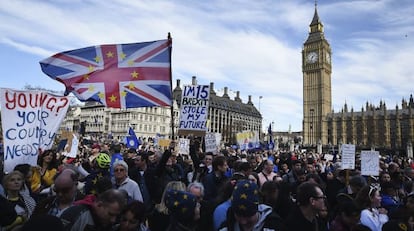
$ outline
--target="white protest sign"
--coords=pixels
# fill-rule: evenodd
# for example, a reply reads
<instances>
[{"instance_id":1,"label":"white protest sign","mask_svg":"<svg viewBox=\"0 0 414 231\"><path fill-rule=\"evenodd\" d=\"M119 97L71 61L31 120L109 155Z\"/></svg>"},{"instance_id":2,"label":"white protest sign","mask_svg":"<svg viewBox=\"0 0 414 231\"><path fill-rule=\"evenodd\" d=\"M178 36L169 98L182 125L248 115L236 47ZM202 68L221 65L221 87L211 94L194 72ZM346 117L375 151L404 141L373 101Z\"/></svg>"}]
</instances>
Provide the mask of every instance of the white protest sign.
<instances>
[{"instance_id":1,"label":"white protest sign","mask_svg":"<svg viewBox=\"0 0 414 231\"><path fill-rule=\"evenodd\" d=\"M18 164L27 163L33 166L37 165L37 161L39 149L43 150L50 149L53 144L57 129L65 116L69 106L70 101L68 97L58 96L53 95L46 92L38 91L23 91L1 88L0 92L1 110L4 146L4 172L10 172Z\"/></svg>"},{"instance_id":2,"label":"white protest sign","mask_svg":"<svg viewBox=\"0 0 414 231\"><path fill-rule=\"evenodd\" d=\"M217 148L219 143L215 142L217 141L215 133L206 133L206 135L204 139L205 141L205 152L213 152L211 153L216 154L217 152Z\"/></svg>"},{"instance_id":3,"label":"white protest sign","mask_svg":"<svg viewBox=\"0 0 414 231\"><path fill-rule=\"evenodd\" d=\"M185 85L182 93L182 97L181 102L180 113L179 130L196 131L200 131L205 132L207 129L207 122L208 116L209 100L210 92L209 85Z\"/></svg>"},{"instance_id":4,"label":"white protest sign","mask_svg":"<svg viewBox=\"0 0 414 231\"><path fill-rule=\"evenodd\" d=\"M355 169L355 145L351 144L342 144L341 148L342 154L341 161L342 165L342 169Z\"/></svg>"},{"instance_id":5,"label":"white protest sign","mask_svg":"<svg viewBox=\"0 0 414 231\"><path fill-rule=\"evenodd\" d=\"M182 154L188 155L189 153L189 148L190 140L185 138L180 138L179 141L179 153Z\"/></svg>"},{"instance_id":6,"label":"white protest sign","mask_svg":"<svg viewBox=\"0 0 414 231\"><path fill-rule=\"evenodd\" d=\"M76 158L77 154L78 147L79 145L79 141L76 135L74 134L73 133L71 139L68 139L68 141L65 147L63 153L62 151L62 155L73 158Z\"/></svg>"},{"instance_id":7,"label":"white protest sign","mask_svg":"<svg viewBox=\"0 0 414 231\"><path fill-rule=\"evenodd\" d=\"M332 154L324 154L324 157L326 161L333 161L334 157Z\"/></svg>"},{"instance_id":8,"label":"white protest sign","mask_svg":"<svg viewBox=\"0 0 414 231\"><path fill-rule=\"evenodd\" d=\"M379 152L377 151L373 151L369 150L371 151L361 151L361 175L370 176L379 176Z\"/></svg>"}]
</instances>

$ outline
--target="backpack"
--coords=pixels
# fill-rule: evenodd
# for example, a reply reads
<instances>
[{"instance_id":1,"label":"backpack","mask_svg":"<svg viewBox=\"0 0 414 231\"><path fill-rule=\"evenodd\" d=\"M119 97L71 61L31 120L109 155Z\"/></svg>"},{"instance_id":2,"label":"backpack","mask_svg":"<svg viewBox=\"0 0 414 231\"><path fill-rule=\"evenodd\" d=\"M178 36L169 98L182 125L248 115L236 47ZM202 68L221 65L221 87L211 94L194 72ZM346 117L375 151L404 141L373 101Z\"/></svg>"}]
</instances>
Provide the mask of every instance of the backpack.
<instances>
[{"instance_id":1,"label":"backpack","mask_svg":"<svg viewBox=\"0 0 414 231\"><path fill-rule=\"evenodd\" d=\"M82 214L88 211L89 211L89 207L86 205L77 205L72 207L71 207L65 211L63 213L60 217L64 227L64 230L67 231L71 230L74 224Z\"/></svg>"}]
</instances>

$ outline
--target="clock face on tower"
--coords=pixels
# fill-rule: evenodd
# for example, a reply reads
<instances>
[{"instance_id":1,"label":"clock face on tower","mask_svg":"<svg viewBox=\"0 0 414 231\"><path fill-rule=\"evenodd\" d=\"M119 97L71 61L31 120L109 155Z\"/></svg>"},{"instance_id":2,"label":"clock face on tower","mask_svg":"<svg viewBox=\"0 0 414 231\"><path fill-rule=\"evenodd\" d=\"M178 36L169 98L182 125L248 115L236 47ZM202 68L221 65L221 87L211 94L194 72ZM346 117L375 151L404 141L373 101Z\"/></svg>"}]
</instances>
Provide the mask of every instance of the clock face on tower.
<instances>
[{"instance_id":1,"label":"clock face on tower","mask_svg":"<svg viewBox=\"0 0 414 231\"><path fill-rule=\"evenodd\" d=\"M318 54L317 53L313 51L314 52L309 52L306 57L307 64L308 63L313 63L317 62L318 58Z\"/></svg>"}]
</instances>

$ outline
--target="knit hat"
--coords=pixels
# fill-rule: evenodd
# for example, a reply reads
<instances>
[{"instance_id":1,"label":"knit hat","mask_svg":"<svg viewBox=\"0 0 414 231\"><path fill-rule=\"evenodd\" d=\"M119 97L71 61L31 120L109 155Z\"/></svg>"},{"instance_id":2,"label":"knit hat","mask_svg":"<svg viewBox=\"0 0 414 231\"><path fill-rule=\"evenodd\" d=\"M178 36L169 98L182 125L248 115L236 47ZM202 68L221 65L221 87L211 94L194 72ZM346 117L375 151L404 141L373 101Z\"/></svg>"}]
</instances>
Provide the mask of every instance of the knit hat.
<instances>
[{"instance_id":1,"label":"knit hat","mask_svg":"<svg viewBox=\"0 0 414 231\"><path fill-rule=\"evenodd\" d=\"M113 163L113 167L111 168L115 169L116 167L116 166L120 165L124 167L127 173L128 171L128 165L125 161L121 160L117 160Z\"/></svg>"},{"instance_id":2,"label":"knit hat","mask_svg":"<svg viewBox=\"0 0 414 231\"><path fill-rule=\"evenodd\" d=\"M168 209L170 215L174 217L177 220L183 223L185 223L193 220L195 209L197 204L196 197L192 194L187 192L175 190L169 190L168 192L167 190L166 201L166 205Z\"/></svg>"},{"instance_id":3,"label":"knit hat","mask_svg":"<svg viewBox=\"0 0 414 231\"><path fill-rule=\"evenodd\" d=\"M237 183L233 191L231 199L231 206L235 214L239 216L246 217L250 217L254 215L258 211L259 197L259 193L257 184L249 181L250 180L242 180Z\"/></svg>"}]
</instances>

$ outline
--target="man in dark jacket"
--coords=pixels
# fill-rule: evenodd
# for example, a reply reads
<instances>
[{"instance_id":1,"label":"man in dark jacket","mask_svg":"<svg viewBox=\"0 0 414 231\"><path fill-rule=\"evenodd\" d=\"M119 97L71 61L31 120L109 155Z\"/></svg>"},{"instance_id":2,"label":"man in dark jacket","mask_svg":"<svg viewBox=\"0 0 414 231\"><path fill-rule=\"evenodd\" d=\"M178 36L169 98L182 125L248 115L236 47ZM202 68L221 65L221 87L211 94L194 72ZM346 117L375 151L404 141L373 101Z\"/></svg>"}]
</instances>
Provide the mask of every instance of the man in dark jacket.
<instances>
[{"instance_id":1,"label":"man in dark jacket","mask_svg":"<svg viewBox=\"0 0 414 231\"><path fill-rule=\"evenodd\" d=\"M301 231L305 230L310 231L323 231L328 229L321 222L318 217L318 212L326 208L326 197L319 186L313 183L309 182L305 182L300 185L297 190L297 195L296 199L297 205L293 208L288 216L286 223L287 227L289 231Z\"/></svg>"},{"instance_id":2,"label":"man in dark jacket","mask_svg":"<svg viewBox=\"0 0 414 231\"><path fill-rule=\"evenodd\" d=\"M84 198L84 200L76 202L76 205L71 207L64 211L60 218L66 230L76 231L81 230L101 230L106 231L112 230L117 218L120 214L125 204L127 199L125 195L122 191L114 189L110 189L96 196L90 195Z\"/></svg>"},{"instance_id":3,"label":"man in dark jacket","mask_svg":"<svg viewBox=\"0 0 414 231\"><path fill-rule=\"evenodd\" d=\"M37 204L33 213L32 216L47 214L59 217L63 212L63 211L72 206L74 201L79 200L83 198L83 194L77 189L78 179L76 172L70 169L65 169L57 176L54 182L53 190L56 194L53 196L47 198Z\"/></svg>"},{"instance_id":4,"label":"man in dark jacket","mask_svg":"<svg viewBox=\"0 0 414 231\"><path fill-rule=\"evenodd\" d=\"M205 188L205 192L204 199L206 201L212 201L216 198L218 190L222 186L226 179L225 174L227 170L228 167L226 159L224 156L219 156L215 157L212 164L213 168L213 172L210 173L205 176L202 182Z\"/></svg>"}]
</instances>

